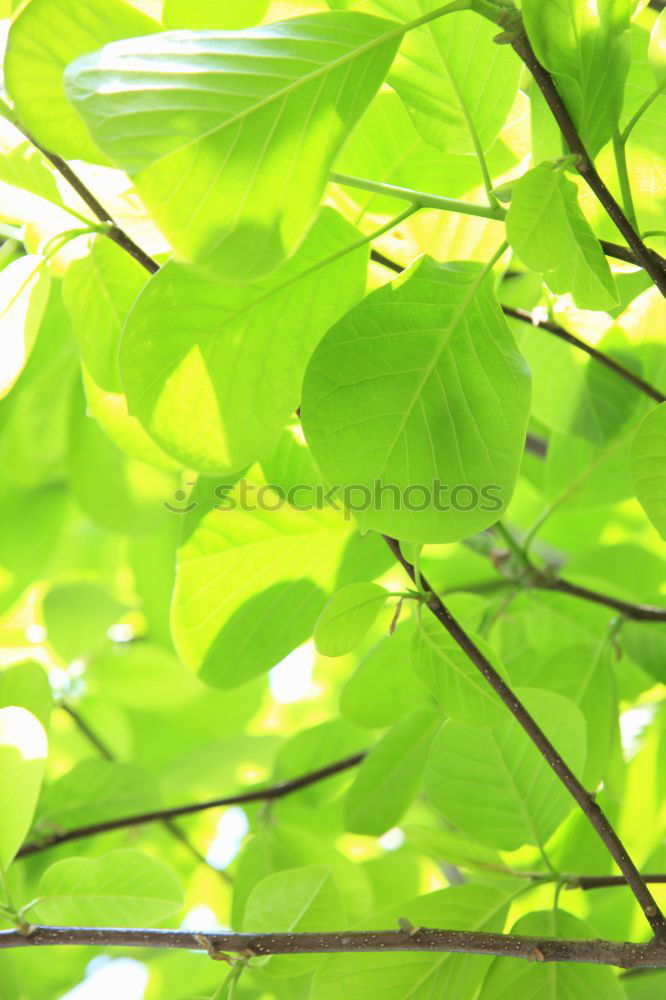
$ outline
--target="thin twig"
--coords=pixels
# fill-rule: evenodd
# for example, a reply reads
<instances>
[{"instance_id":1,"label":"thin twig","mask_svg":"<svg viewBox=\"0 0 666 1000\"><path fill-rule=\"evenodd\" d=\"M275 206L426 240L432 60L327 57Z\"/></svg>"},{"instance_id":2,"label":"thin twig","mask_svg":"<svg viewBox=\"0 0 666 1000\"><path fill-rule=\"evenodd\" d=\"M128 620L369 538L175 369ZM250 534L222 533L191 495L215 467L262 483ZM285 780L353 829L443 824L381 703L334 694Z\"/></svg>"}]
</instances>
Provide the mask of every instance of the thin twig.
<instances>
[{"instance_id":1,"label":"thin twig","mask_svg":"<svg viewBox=\"0 0 666 1000\"><path fill-rule=\"evenodd\" d=\"M644 604L636 604L618 599L604 593L572 583L560 577L550 578L545 574L538 574L535 586L539 589L556 591L611 608L633 621L654 622L666 622L666 609Z\"/></svg>"},{"instance_id":2,"label":"thin twig","mask_svg":"<svg viewBox=\"0 0 666 1000\"><path fill-rule=\"evenodd\" d=\"M414 567L404 556L396 539L384 536L389 547L414 584L421 587L429 595L428 607L493 689L532 741L543 757L584 813L615 861L637 900L656 937L666 942L666 919L623 844L592 794L587 791L519 699L461 626L453 617L422 574L417 575Z\"/></svg>"},{"instance_id":3,"label":"thin twig","mask_svg":"<svg viewBox=\"0 0 666 1000\"><path fill-rule=\"evenodd\" d=\"M151 822L168 820L210 809L261 801L273 801L294 793L311 785L356 766L362 761L366 752L362 751L292 779L269 786L261 786L239 794L186 805L150 811L87 825L48 836L42 840L23 844L16 857L24 857L67 842L106 832Z\"/></svg>"},{"instance_id":4,"label":"thin twig","mask_svg":"<svg viewBox=\"0 0 666 1000\"><path fill-rule=\"evenodd\" d=\"M89 927L33 926L26 933L10 930L0 932L0 949L62 945L92 945L98 947L170 948L207 952L212 955L225 952L244 953L247 957L276 955L393 952L460 953L522 959L533 962L572 962L613 966L626 969L666 967L666 947L654 941L647 944L601 940L572 940L483 932L420 928L411 931L399 930L275 933L262 934L206 932L200 933L180 930Z\"/></svg>"}]
</instances>

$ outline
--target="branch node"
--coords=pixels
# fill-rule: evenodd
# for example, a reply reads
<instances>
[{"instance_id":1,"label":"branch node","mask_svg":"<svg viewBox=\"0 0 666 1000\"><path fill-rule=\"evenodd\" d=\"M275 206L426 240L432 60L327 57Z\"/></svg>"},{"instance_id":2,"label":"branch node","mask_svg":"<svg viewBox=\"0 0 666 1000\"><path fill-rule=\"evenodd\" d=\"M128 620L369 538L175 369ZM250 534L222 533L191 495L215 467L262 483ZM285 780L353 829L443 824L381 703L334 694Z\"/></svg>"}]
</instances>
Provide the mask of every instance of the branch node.
<instances>
[{"instance_id":1,"label":"branch node","mask_svg":"<svg viewBox=\"0 0 666 1000\"><path fill-rule=\"evenodd\" d=\"M230 965L234 965L234 959L224 951L218 950L210 939L204 935L197 933L193 937L207 953L210 958L216 961L223 961Z\"/></svg>"}]
</instances>

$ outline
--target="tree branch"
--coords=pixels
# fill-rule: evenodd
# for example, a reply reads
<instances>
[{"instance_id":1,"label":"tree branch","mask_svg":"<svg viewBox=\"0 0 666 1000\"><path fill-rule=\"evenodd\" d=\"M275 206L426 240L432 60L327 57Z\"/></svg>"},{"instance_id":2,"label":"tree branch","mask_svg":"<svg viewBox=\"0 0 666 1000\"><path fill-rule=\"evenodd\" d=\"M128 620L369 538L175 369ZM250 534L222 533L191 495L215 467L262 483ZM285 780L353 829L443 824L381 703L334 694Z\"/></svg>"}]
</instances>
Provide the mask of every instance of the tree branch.
<instances>
[{"instance_id":1,"label":"tree branch","mask_svg":"<svg viewBox=\"0 0 666 1000\"><path fill-rule=\"evenodd\" d=\"M145 812L87 825L48 836L39 841L29 842L23 845L17 853L17 857L25 857L64 843L98 834L151 822L169 820L209 809L262 801L273 801L294 793L304 788L356 766L364 758L366 751L362 751L292 779L269 786L260 787L235 795L208 800L203 802Z\"/></svg>"},{"instance_id":2,"label":"tree branch","mask_svg":"<svg viewBox=\"0 0 666 1000\"><path fill-rule=\"evenodd\" d=\"M654 622L666 622L666 609L659 608L649 605L635 604L618 599L606 594L570 582L560 577L549 579L547 575L535 570L537 575L535 586L539 589L551 590L560 592L611 608L633 621Z\"/></svg>"},{"instance_id":3,"label":"tree branch","mask_svg":"<svg viewBox=\"0 0 666 1000\"><path fill-rule=\"evenodd\" d=\"M597 171L593 161L589 155L551 76L536 56L521 21L512 31L511 46L529 70L547 102L571 153L577 156L576 168L596 196L608 215L627 242L637 262L650 276L662 295L666 296L666 269L663 259L647 247L626 216Z\"/></svg>"},{"instance_id":4,"label":"tree branch","mask_svg":"<svg viewBox=\"0 0 666 1000\"><path fill-rule=\"evenodd\" d=\"M577 876L573 875L568 878L566 885L566 889L574 889L591 890L600 888L617 887L626 887L627 883L621 876ZM666 874L652 874L648 873L641 876L646 883L657 884L666 884Z\"/></svg>"},{"instance_id":5,"label":"tree branch","mask_svg":"<svg viewBox=\"0 0 666 1000\"><path fill-rule=\"evenodd\" d=\"M618 866L657 938L666 942L666 919L620 839L592 794L587 791L522 703L485 656L449 612L422 574L417 575L414 567L404 556L396 539L384 536L389 547L415 585L422 588L428 596L427 606L464 652L506 706L584 813Z\"/></svg>"},{"instance_id":6,"label":"tree branch","mask_svg":"<svg viewBox=\"0 0 666 1000\"><path fill-rule=\"evenodd\" d=\"M42 926L31 926L28 934L12 931L0 931L0 949L62 945L92 945L98 947L174 948L208 952L212 957L227 952L241 953L245 957L281 955L392 952L458 953L516 958L534 962L574 962L625 968L666 968L666 947L656 942L646 944L600 940L570 940L495 933L419 928L412 931L396 930L252 934L248 933L189 932L180 930Z\"/></svg>"}]
</instances>

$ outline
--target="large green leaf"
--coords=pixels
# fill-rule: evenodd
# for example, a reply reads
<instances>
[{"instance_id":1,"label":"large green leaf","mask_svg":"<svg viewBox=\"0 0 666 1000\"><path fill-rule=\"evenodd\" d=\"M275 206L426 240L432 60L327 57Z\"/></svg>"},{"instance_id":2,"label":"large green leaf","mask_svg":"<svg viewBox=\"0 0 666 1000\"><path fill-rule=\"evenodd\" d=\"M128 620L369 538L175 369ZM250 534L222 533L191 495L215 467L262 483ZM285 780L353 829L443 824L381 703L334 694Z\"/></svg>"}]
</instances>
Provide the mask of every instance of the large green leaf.
<instances>
[{"instance_id":1,"label":"large green leaf","mask_svg":"<svg viewBox=\"0 0 666 1000\"><path fill-rule=\"evenodd\" d=\"M0 399L8 394L24 368L34 344L46 308L49 295L50 275L42 257L28 254L8 264L0 273L0 340L2 347L0 358Z\"/></svg>"},{"instance_id":2,"label":"large green leaf","mask_svg":"<svg viewBox=\"0 0 666 1000\"><path fill-rule=\"evenodd\" d=\"M248 897L244 912L243 930L254 933L329 931L344 929L346 917L341 895L329 868L318 865L310 865L276 872L267 876L256 884ZM270 959L270 970L272 975L283 976L301 975L321 961L317 956L300 956L295 959L287 956Z\"/></svg>"},{"instance_id":3,"label":"large green leaf","mask_svg":"<svg viewBox=\"0 0 666 1000\"><path fill-rule=\"evenodd\" d=\"M42 611L49 644L64 661L69 663L79 657L86 658L105 644L108 629L120 619L126 608L102 587L86 582L73 582L60 584L50 588L44 597Z\"/></svg>"},{"instance_id":4,"label":"large green leaf","mask_svg":"<svg viewBox=\"0 0 666 1000\"><path fill-rule=\"evenodd\" d=\"M46 148L67 158L80 158L96 162L108 162L91 139L85 127L67 99L63 90L63 71L72 60L111 41L160 30L156 22L121 0L32 0L23 9L11 28L4 69L7 86L22 122Z\"/></svg>"},{"instance_id":5,"label":"large green leaf","mask_svg":"<svg viewBox=\"0 0 666 1000\"><path fill-rule=\"evenodd\" d=\"M6 870L20 847L30 826L42 783L48 750L46 734L42 725L30 711L18 706L0 707L0 870Z\"/></svg>"},{"instance_id":6,"label":"large green leaf","mask_svg":"<svg viewBox=\"0 0 666 1000\"><path fill-rule=\"evenodd\" d=\"M385 589L372 582L350 583L332 595L315 624L314 637L317 648L323 654L329 656L340 656L352 650L359 644L371 627L389 596Z\"/></svg>"},{"instance_id":7,"label":"large green leaf","mask_svg":"<svg viewBox=\"0 0 666 1000\"><path fill-rule=\"evenodd\" d=\"M625 621L622 628L621 637L621 644L637 664L660 683L666 684L666 624L651 622L643 623L639 622Z\"/></svg>"},{"instance_id":8,"label":"large green leaf","mask_svg":"<svg viewBox=\"0 0 666 1000\"><path fill-rule=\"evenodd\" d=\"M483 842L509 851L525 844L543 845L575 805L569 794L524 731L511 716L507 720L494 728L482 730L468 728L448 721L435 739L426 771L426 789L433 804L451 823ZM546 690L518 689L517 694L570 766L581 775L585 757L585 721L578 707L566 698Z\"/></svg>"},{"instance_id":9,"label":"large green leaf","mask_svg":"<svg viewBox=\"0 0 666 1000\"><path fill-rule=\"evenodd\" d=\"M633 440L630 453L631 473L637 497L649 519L662 538L666 540L666 403L662 403L650 412L640 425Z\"/></svg>"},{"instance_id":10,"label":"large green leaf","mask_svg":"<svg viewBox=\"0 0 666 1000\"><path fill-rule=\"evenodd\" d=\"M218 687L234 687L269 669L312 635L312 628L326 600L323 588L330 588L349 532L331 512L297 512L283 503L273 510L214 510L205 515L179 551L177 576L172 609L173 638L185 663L202 669L202 679ZM234 587L224 587L224 581L236 580Z\"/></svg>"},{"instance_id":11,"label":"large green leaf","mask_svg":"<svg viewBox=\"0 0 666 1000\"><path fill-rule=\"evenodd\" d=\"M53 698L46 670L38 663L30 661L23 661L6 666L0 673L0 707L17 706L25 709L35 716L42 725L47 729L53 702Z\"/></svg>"},{"instance_id":12,"label":"large green leaf","mask_svg":"<svg viewBox=\"0 0 666 1000\"><path fill-rule=\"evenodd\" d=\"M235 472L258 458L274 446L287 420L298 404L303 373L313 349L328 327L362 296L368 249L343 252L359 238L358 232L330 209L325 209L297 254L270 276L246 286L223 280L208 280L175 263L169 263L152 278L127 319L121 346L121 373L130 411L166 450L191 467L210 473Z\"/></svg>"},{"instance_id":13,"label":"large green leaf","mask_svg":"<svg viewBox=\"0 0 666 1000\"><path fill-rule=\"evenodd\" d=\"M580 308L603 310L613 307L619 301L615 284L603 252L590 226L578 206L576 185L568 180L561 169L554 169L545 162L527 172L515 185L506 222L509 242L526 266L544 273L545 279L553 291L560 293L570 292Z\"/></svg>"},{"instance_id":14,"label":"large green leaf","mask_svg":"<svg viewBox=\"0 0 666 1000\"><path fill-rule=\"evenodd\" d=\"M107 238L97 238L88 254L69 267L63 283L64 300L71 318L73 331L78 341L82 359L97 385L104 390L119 392L118 355L120 335L127 313L147 280L147 271L123 250Z\"/></svg>"},{"instance_id":15,"label":"large green leaf","mask_svg":"<svg viewBox=\"0 0 666 1000\"><path fill-rule=\"evenodd\" d=\"M419 787L431 742L442 721L439 713L424 708L415 711L388 731L372 749L361 765L345 800L345 810L348 829L357 833L380 835L398 822L409 805Z\"/></svg>"},{"instance_id":16,"label":"large green leaf","mask_svg":"<svg viewBox=\"0 0 666 1000\"><path fill-rule=\"evenodd\" d=\"M463 725L474 727L492 726L503 720L506 710L504 706L458 644L432 615L422 616L412 641L411 656L414 670L436 698L444 713ZM482 639L474 637L475 641L499 670L503 670L497 657Z\"/></svg>"},{"instance_id":17,"label":"large green leaf","mask_svg":"<svg viewBox=\"0 0 666 1000\"><path fill-rule=\"evenodd\" d=\"M96 859L76 857L58 861L46 869L40 880L35 904L30 910L31 917L43 923L71 925L113 926L124 927L154 925L175 913L183 903L182 890L176 877L163 863L140 851L132 849L120 849L103 855Z\"/></svg>"},{"instance_id":18,"label":"large green leaf","mask_svg":"<svg viewBox=\"0 0 666 1000\"><path fill-rule=\"evenodd\" d=\"M245 0L240 4L235 0L164 0L163 13L163 22L166 28L207 29L219 29L230 30L242 28L258 23L262 19L268 5L268 0Z\"/></svg>"},{"instance_id":19,"label":"large green leaf","mask_svg":"<svg viewBox=\"0 0 666 1000\"><path fill-rule=\"evenodd\" d=\"M478 1000L507 1000L518 997L522 1000L592 1000L602 996L611 1000L621 1000L625 995L621 985L611 969L591 965L560 963L552 963L547 966L538 962L527 962L504 957L494 960L485 979ZM559 937L573 939L590 939L595 935L592 928L567 912L559 909L532 912L520 918L511 929L512 934L540 937Z\"/></svg>"},{"instance_id":20,"label":"large green leaf","mask_svg":"<svg viewBox=\"0 0 666 1000\"><path fill-rule=\"evenodd\" d=\"M334 156L387 73L403 31L389 21L360 14L330 13L302 17L237 33L170 33L116 43L74 62L66 72L66 92L103 150L130 175L150 212L179 255L206 265L210 271L246 279L268 273L297 248L314 219Z\"/></svg>"},{"instance_id":21,"label":"large green leaf","mask_svg":"<svg viewBox=\"0 0 666 1000\"><path fill-rule=\"evenodd\" d=\"M328 481L344 488L362 528L371 528L411 541L453 541L470 535L492 525L511 498L524 443L530 392L529 375L495 299L490 278L475 263L440 264L424 257L394 284L375 291L329 331L315 351L305 376L302 405L303 430L315 458Z\"/></svg>"},{"instance_id":22,"label":"large green leaf","mask_svg":"<svg viewBox=\"0 0 666 1000\"><path fill-rule=\"evenodd\" d=\"M407 35L388 79L407 105L417 128L424 138L448 154L473 153L476 141L483 151L491 147L507 117L517 92L520 72L519 62L508 47L494 44L493 39L497 32L496 27L473 12L461 12L448 15L423 26ZM329 0L331 7L361 6L365 10L403 21L414 18L435 7L427 0L352 0Z\"/></svg>"},{"instance_id":23,"label":"large green leaf","mask_svg":"<svg viewBox=\"0 0 666 1000\"><path fill-rule=\"evenodd\" d=\"M635 5L634 0L600 0L593 4L580 3L575 0L558 0L548 3L537 0L523 0L522 11L527 33L537 56L554 75L557 86L589 152L593 157L612 136L622 108L624 87L631 57L631 47L628 29Z\"/></svg>"}]
</instances>

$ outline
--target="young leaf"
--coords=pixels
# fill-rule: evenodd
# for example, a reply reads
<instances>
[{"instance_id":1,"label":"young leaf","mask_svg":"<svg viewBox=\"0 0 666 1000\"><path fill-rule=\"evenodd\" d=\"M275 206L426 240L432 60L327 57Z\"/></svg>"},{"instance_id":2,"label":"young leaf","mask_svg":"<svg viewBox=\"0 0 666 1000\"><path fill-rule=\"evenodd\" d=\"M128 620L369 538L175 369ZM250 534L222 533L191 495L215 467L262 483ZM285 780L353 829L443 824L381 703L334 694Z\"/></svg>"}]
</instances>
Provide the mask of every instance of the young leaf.
<instances>
[{"instance_id":1,"label":"young leaf","mask_svg":"<svg viewBox=\"0 0 666 1000\"><path fill-rule=\"evenodd\" d=\"M45 147L65 157L107 163L63 92L63 73L67 65L78 56L96 49L110 41L158 31L158 23L121 0L32 0L22 10L10 30L4 69L7 88L16 107L20 120Z\"/></svg>"},{"instance_id":2,"label":"young leaf","mask_svg":"<svg viewBox=\"0 0 666 1000\"><path fill-rule=\"evenodd\" d=\"M31 712L22 707L9 706L0 708L0 869L7 870L22 843L30 826L42 783L47 755L47 738L43 726Z\"/></svg>"},{"instance_id":3,"label":"young leaf","mask_svg":"<svg viewBox=\"0 0 666 1000\"><path fill-rule=\"evenodd\" d=\"M270 874L256 884L248 897L244 912L243 930L250 933L295 932L343 930L345 922L345 913L342 898L329 868L318 865L308 865ZM288 956L270 958L270 973L276 976L290 976L301 975L319 962L318 956L300 956L296 961Z\"/></svg>"},{"instance_id":4,"label":"young leaf","mask_svg":"<svg viewBox=\"0 0 666 1000\"><path fill-rule=\"evenodd\" d=\"M325 208L297 254L270 276L247 286L217 279L210 281L175 263L169 263L152 278L129 315L124 330L120 355L121 375L130 413L138 418L147 431L169 452L191 467L207 473L232 473L251 463L274 446L288 418L298 405L303 372L311 353L324 331L363 295L368 248L345 254L344 250L358 240L360 234L331 209Z\"/></svg>"},{"instance_id":5,"label":"young leaf","mask_svg":"<svg viewBox=\"0 0 666 1000\"><path fill-rule=\"evenodd\" d=\"M108 238L100 237L95 240L89 254L68 267L63 283L63 297L71 319L73 331L78 341L82 359L97 385L106 391L119 392L118 354L121 330L128 312L147 280L148 275L144 268Z\"/></svg>"},{"instance_id":6,"label":"young leaf","mask_svg":"<svg viewBox=\"0 0 666 1000\"><path fill-rule=\"evenodd\" d=\"M615 283L600 245L578 205L576 186L561 172L544 163L524 174L515 185L506 221L508 240L525 265L533 270L541 271L552 290L558 293L570 292L579 308L605 310L617 304L618 298Z\"/></svg>"},{"instance_id":7,"label":"young leaf","mask_svg":"<svg viewBox=\"0 0 666 1000\"><path fill-rule=\"evenodd\" d=\"M628 31L635 4L632 0L598 0L594 4L562 2L546 3L541 0L522 0L522 12L526 30L538 58L553 75L558 89L589 153L593 158L611 137L616 126L622 107L624 88L631 57L631 45Z\"/></svg>"},{"instance_id":8,"label":"young leaf","mask_svg":"<svg viewBox=\"0 0 666 1000\"><path fill-rule=\"evenodd\" d=\"M662 538L666 540L666 403L662 403L650 412L640 425L632 442L630 456L631 473L637 497L646 514Z\"/></svg>"},{"instance_id":9,"label":"young leaf","mask_svg":"<svg viewBox=\"0 0 666 1000\"><path fill-rule=\"evenodd\" d=\"M657 87L662 88L666 86L666 10L662 10L654 24L650 36L650 41L648 51L648 59L650 67L654 75Z\"/></svg>"},{"instance_id":10,"label":"young leaf","mask_svg":"<svg viewBox=\"0 0 666 1000\"><path fill-rule=\"evenodd\" d=\"M507 717L506 721L491 729L470 729L451 721L445 723L433 744L425 775L426 790L433 805L453 824L480 841L505 850L513 850L525 844L543 845L573 807L573 800L515 719ZM518 689L518 693L537 722L553 740L558 751L572 768L580 774L585 758L586 732L584 717L574 703L547 690Z\"/></svg>"},{"instance_id":11,"label":"young leaf","mask_svg":"<svg viewBox=\"0 0 666 1000\"><path fill-rule=\"evenodd\" d=\"M66 73L66 92L103 150L130 175L148 209L179 255L205 266L210 272L247 280L268 273L297 248L313 222L332 161L345 138L383 80L401 37L401 27L360 13L319 13L237 33L170 33L115 43L70 65ZM122 99L123 115L117 115L118 93Z\"/></svg>"},{"instance_id":12,"label":"young leaf","mask_svg":"<svg viewBox=\"0 0 666 1000\"><path fill-rule=\"evenodd\" d=\"M502 1000L510 995L525 1000L584 1000L594 997L603 997L609 1000L621 1000L626 995L611 969L591 965L555 963L549 968L538 962L520 962L510 958L493 959L479 996L479 1000ZM510 930L512 934L538 937L557 937L571 939L589 939L595 935L592 928L564 910L556 909L530 912L519 919Z\"/></svg>"},{"instance_id":13,"label":"young leaf","mask_svg":"<svg viewBox=\"0 0 666 1000\"><path fill-rule=\"evenodd\" d=\"M512 495L523 449L530 396L530 377L495 299L490 278L474 263L439 264L424 257L398 282L375 291L332 328L315 351L304 380L301 414L307 441L326 479L340 487L363 529L371 528L409 541L450 542L478 532L495 522Z\"/></svg>"},{"instance_id":14,"label":"young leaf","mask_svg":"<svg viewBox=\"0 0 666 1000\"><path fill-rule=\"evenodd\" d=\"M8 394L24 368L36 339L49 297L50 274L41 257L29 253L8 264L0 273L0 341L2 348L0 355L0 400Z\"/></svg>"},{"instance_id":15,"label":"young leaf","mask_svg":"<svg viewBox=\"0 0 666 1000\"><path fill-rule=\"evenodd\" d=\"M399 821L411 802L420 784L429 749L434 735L441 724L441 716L430 709L421 709L412 713L386 733L363 761L345 798L345 811L347 827L351 832L379 836Z\"/></svg>"},{"instance_id":16,"label":"young leaf","mask_svg":"<svg viewBox=\"0 0 666 1000\"><path fill-rule=\"evenodd\" d=\"M505 707L473 665L466 654L433 616L423 614L412 639L411 656L414 670L435 697L444 713L460 724L474 728L492 726L502 721L506 713ZM482 639L474 637L475 641L498 669L498 658Z\"/></svg>"},{"instance_id":17,"label":"young leaf","mask_svg":"<svg viewBox=\"0 0 666 1000\"><path fill-rule=\"evenodd\" d=\"M359 582L350 584L335 592L329 600L315 624L314 637L317 648L324 655L333 657L342 655L352 650L359 644L371 627L389 595L384 588L370 582Z\"/></svg>"},{"instance_id":18,"label":"young leaf","mask_svg":"<svg viewBox=\"0 0 666 1000\"><path fill-rule=\"evenodd\" d=\"M140 851L132 849L118 849L95 859L75 857L56 862L46 869L39 882L36 903L30 910L31 919L49 924L133 927L154 925L178 911L183 903L182 889L176 877L163 863Z\"/></svg>"}]
</instances>

